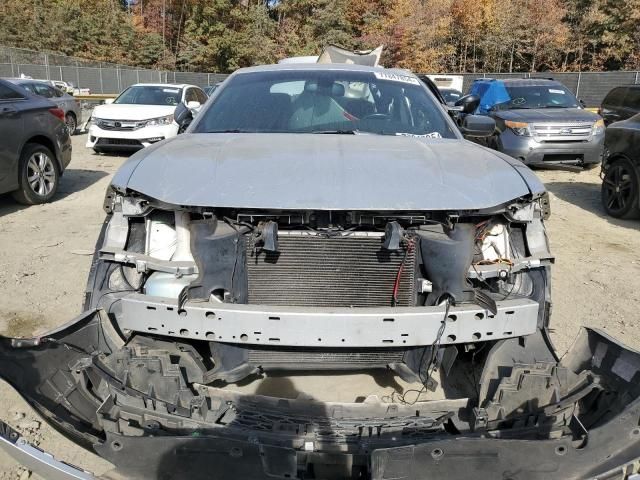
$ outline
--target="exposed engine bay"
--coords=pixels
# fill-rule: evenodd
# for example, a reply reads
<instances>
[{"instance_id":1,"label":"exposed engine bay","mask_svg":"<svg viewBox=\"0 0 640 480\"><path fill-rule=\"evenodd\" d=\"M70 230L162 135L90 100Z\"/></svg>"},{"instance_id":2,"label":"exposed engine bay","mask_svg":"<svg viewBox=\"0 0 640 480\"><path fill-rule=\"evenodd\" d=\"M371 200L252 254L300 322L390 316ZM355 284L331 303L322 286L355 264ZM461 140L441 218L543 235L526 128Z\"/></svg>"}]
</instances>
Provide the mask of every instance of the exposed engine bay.
<instances>
[{"instance_id":1,"label":"exposed engine bay","mask_svg":"<svg viewBox=\"0 0 640 480\"><path fill-rule=\"evenodd\" d=\"M112 315L127 338L142 334L200 342L207 346L205 378L210 381L237 382L251 375L272 371L390 369L407 382L431 383L428 370L445 359L452 365L460 349L468 351L477 343L530 335L543 325L548 304L548 267L552 261L542 223L544 213L538 202L521 205L514 204L499 212L346 212L336 211L266 212L219 209L171 209L141 196L110 196L106 207L110 214L94 268L94 282L87 291L87 308L102 308Z\"/></svg>"},{"instance_id":2,"label":"exposed engine bay","mask_svg":"<svg viewBox=\"0 0 640 480\"><path fill-rule=\"evenodd\" d=\"M108 214L96 251L87 288L85 313L63 327L36 339L1 339L0 374L20 391L35 408L63 433L109 460L126 478L182 478L419 479L428 470L431 478L463 479L471 469L498 478L620 478L636 471L640 445L639 356L597 332L583 329L570 355L559 361L548 339L550 254L543 223L548 211L543 199L516 201L490 211L456 212L258 212L170 206L136 194L125 195L111 190L104 204ZM385 376L396 388L389 396L360 392L355 377L345 375ZM286 391L284 379L307 374L323 377L322 392ZM281 379L276 389L250 388L263 377Z\"/></svg>"}]
</instances>

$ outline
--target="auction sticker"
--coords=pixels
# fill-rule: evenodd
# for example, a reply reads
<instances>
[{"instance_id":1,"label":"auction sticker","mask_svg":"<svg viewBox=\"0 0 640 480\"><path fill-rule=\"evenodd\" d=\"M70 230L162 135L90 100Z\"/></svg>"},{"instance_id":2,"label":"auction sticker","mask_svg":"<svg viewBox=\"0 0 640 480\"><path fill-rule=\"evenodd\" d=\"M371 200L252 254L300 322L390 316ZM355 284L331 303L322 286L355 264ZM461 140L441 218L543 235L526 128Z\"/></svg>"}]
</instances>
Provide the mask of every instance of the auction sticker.
<instances>
[{"instance_id":1,"label":"auction sticker","mask_svg":"<svg viewBox=\"0 0 640 480\"><path fill-rule=\"evenodd\" d=\"M374 72L375 77L381 80L385 80L394 81L412 84L419 85L419 80L411 75L405 75L396 73L381 71Z\"/></svg>"},{"instance_id":2,"label":"auction sticker","mask_svg":"<svg viewBox=\"0 0 640 480\"><path fill-rule=\"evenodd\" d=\"M556 89L548 89L549 93L560 94L565 94L565 91Z\"/></svg>"}]
</instances>

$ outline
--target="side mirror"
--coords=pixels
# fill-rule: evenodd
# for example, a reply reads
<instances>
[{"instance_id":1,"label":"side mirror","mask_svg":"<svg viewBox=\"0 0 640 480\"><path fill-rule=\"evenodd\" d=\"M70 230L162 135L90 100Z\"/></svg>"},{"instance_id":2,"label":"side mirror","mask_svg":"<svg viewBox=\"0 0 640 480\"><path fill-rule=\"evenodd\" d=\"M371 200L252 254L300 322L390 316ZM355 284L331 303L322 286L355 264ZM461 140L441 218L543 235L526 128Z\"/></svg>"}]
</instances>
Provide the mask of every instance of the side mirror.
<instances>
[{"instance_id":1,"label":"side mirror","mask_svg":"<svg viewBox=\"0 0 640 480\"><path fill-rule=\"evenodd\" d=\"M578 99L578 101L582 108L586 108L587 106L583 99Z\"/></svg>"},{"instance_id":2,"label":"side mirror","mask_svg":"<svg viewBox=\"0 0 640 480\"><path fill-rule=\"evenodd\" d=\"M482 115L466 115L462 121L460 126L460 130L465 136L472 137L487 137L493 135L495 131L495 120L490 117Z\"/></svg>"},{"instance_id":3,"label":"side mirror","mask_svg":"<svg viewBox=\"0 0 640 480\"><path fill-rule=\"evenodd\" d=\"M104 104L111 104L115 101L114 100L113 98L109 98L104 100Z\"/></svg>"},{"instance_id":4,"label":"side mirror","mask_svg":"<svg viewBox=\"0 0 640 480\"><path fill-rule=\"evenodd\" d=\"M462 107L462 113L468 114L472 114L478 107L481 99L478 95L470 94L471 95L466 95L461 98L455 102L454 106L458 107Z\"/></svg>"},{"instance_id":5,"label":"side mirror","mask_svg":"<svg viewBox=\"0 0 640 480\"><path fill-rule=\"evenodd\" d=\"M190 101L186 103L187 108L194 110L200 108L201 104L200 102L196 101Z\"/></svg>"},{"instance_id":6,"label":"side mirror","mask_svg":"<svg viewBox=\"0 0 640 480\"><path fill-rule=\"evenodd\" d=\"M178 124L179 128L178 133L183 133L187 128L193 120L193 113L188 106L183 103L179 103L175 109L174 114L174 121ZM193 103L192 101L188 103Z\"/></svg>"}]
</instances>

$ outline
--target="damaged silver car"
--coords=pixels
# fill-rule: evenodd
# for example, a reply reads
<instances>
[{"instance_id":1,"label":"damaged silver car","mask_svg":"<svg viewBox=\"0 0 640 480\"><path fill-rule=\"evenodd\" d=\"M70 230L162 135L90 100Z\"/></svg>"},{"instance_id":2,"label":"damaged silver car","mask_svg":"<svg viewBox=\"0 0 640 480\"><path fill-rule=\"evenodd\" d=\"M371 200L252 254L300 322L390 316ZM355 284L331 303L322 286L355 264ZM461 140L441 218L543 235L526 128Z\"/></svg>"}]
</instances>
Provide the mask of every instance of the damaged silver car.
<instances>
[{"instance_id":1,"label":"damaged silver car","mask_svg":"<svg viewBox=\"0 0 640 480\"><path fill-rule=\"evenodd\" d=\"M185 134L135 153L116 174L105 198L106 220L96 248L86 293L85 312L67 325L35 339L0 339L0 372L46 420L77 443L107 459L127 478L252 479L467 479L471 476L508 479L633 478L640 456L640 356L596 330L582 329L571 352L559 360L548 338L551 256L544 224L550 208L542 183L519 161L462 139L462 135L487 135L493 131L492 120L467 115L460 127L424 84L409 72L362 66L301 64L257 67L238 71L222 84ZM30 449L8 426L1 446L49 478L86 478L90 475Z\"/></svg>"}]
</instances>

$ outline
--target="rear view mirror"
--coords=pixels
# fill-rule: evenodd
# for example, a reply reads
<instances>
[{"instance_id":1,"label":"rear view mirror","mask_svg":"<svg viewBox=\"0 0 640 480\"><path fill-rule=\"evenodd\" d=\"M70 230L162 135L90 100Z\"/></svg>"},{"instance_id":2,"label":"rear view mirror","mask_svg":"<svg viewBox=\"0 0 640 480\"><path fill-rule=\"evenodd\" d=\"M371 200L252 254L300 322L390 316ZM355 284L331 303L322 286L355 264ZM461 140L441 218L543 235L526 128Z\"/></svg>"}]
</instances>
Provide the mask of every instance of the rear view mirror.
<instances>
[{"instance_id":1,"label":"rear view mirror","mask_svg":"<svg viewBox=\"0 0 640 480\"><path fill-rule=\"evenodd\" d=\"M480 115L466 115L460 124L460 129L463 134L468 137L487 137L493 135L495 128L495 120L491 117Z\"/></svg>"},{"instance_id":2,"label":"rear view mirror","mask_svg":"<svg viewBox=\"0 0 640 480\"><path fill-rule=\"evenodd\" d=\"M178 133L183 133L191 123L193 119L193 113L189 107L183 103L179 103L174 112L174 121L178 124L179 128ZM197 102L188 102L191 103L199 103Z\"/></svg>"},{"instance_id":3,"label":"rear view mirror","mask_svg":"<svg viewBox=\"0 0 640 480\"><path fill-rule=\"evenodd\" d=\"M470 95L466 95L461 98L455 102L454 106L458 107L462 107L462 113L469 114L473 113L476 110L480 103L480 96L471 94Z\"/></svg>"}]
</instances>

